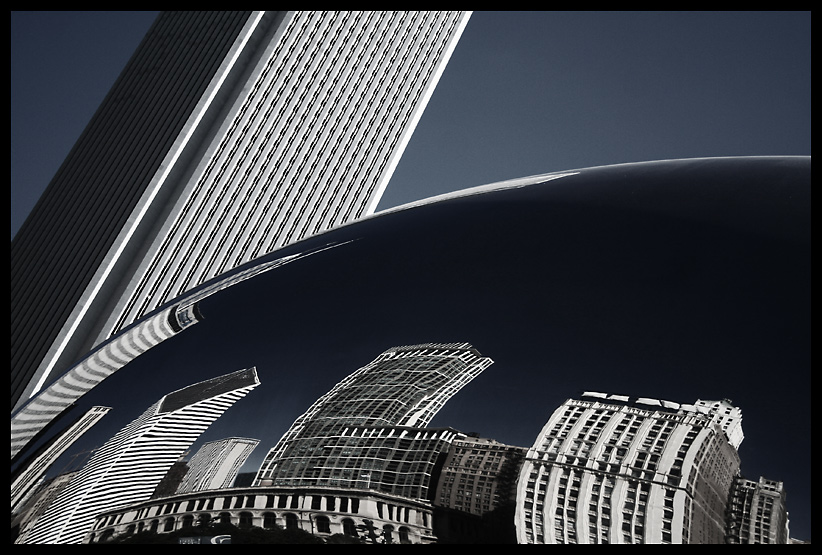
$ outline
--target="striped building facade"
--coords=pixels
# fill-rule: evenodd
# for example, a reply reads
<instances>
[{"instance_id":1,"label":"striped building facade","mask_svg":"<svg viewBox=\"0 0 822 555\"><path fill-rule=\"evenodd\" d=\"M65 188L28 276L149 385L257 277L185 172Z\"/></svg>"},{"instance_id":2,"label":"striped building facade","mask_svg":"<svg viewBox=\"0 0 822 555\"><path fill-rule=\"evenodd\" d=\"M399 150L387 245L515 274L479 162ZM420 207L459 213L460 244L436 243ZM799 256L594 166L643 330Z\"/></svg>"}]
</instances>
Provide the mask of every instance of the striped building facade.
<instances>
[{"instance_id":1,"label":"striped building facade","mask_svg":"<svg viewBox=\"0 0 822 555\"><path fill-rule=\"evenodd\" d=\"M165 12L160 15L12 243L12 409L107 339L191 288L277 248L372 213L470 15L463 12Z\"/></svg>"},{"instance_id":2,"label":"striped building facade","mask_svg":"<svg viewBox=\"0 0 822 555\"><path fill-rule=\"evenodd\" d=\"M221 415L260 383L255 369L251 368L204 381L166 395L102 446L61 492L44 513L16 542L22 544L80 544L93 525L95 517L100 513L149 499L160 481L188 447Z\"/></svg>"},{"instance_id":3,"label":"striped building facade","mask_svg":"<svg viewBox=\"0 0 822 555\"><path fill-rule=\"evenodd\" d=\"M783 482L760 477L758 481L750 480L739 475L735 481L732 491L727 526L727 544L786 544L790 541L788 512L786 505L787 496Z\"/></svg>"},{"instance_id":4,"label":"striped building facade","mask_svg":"<svg viewBox=\"0 0 822 555\"><path fill-rule=\"evenodd\" d=\"M111 410L110 407L95 406L92 407L53 441L41 452L25 463L18 473L12 475L11 492L11 507L13 513L26 500L40 480L57 458L69 448Z\"/></svg>"}]
</instances>

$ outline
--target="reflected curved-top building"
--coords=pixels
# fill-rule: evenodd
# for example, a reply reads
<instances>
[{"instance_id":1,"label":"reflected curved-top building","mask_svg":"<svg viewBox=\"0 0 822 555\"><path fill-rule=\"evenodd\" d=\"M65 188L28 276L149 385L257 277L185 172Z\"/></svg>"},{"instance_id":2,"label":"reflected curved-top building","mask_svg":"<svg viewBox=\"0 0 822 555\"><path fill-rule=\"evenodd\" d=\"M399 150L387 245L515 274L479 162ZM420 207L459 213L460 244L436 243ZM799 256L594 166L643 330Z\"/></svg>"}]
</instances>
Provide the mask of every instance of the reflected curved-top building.
<instances>
[{"instance_id":1,"label":"reflected curved-top building","mask_svg":"<svg viewBox=\"0 0 822 555\"><path fill-rule=\"evenodd\" d=\"M482 356L467 343L427 344L398 347L385 351L372 362L349 375L301 415L266 456L254 484L295 487L342 486L354 489L373 489L402 495L414 499L427 499L434 464L458 434L448 430L426 430L430 421L450 398L492 364L492 359Z\"/></svg>"}]
</instances>

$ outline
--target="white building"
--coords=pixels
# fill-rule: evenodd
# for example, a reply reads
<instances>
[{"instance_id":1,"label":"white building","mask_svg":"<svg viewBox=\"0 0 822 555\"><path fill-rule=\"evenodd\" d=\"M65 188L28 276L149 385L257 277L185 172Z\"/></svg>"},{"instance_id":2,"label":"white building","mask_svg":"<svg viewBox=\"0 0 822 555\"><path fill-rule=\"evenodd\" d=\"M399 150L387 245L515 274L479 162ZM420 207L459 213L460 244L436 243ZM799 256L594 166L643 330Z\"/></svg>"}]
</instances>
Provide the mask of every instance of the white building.
<instances>
[{"instance_id":1,"label":"white building","mask_svg":"<svg viewBox=\"0 0 822 555\"><path fill-rule=\"evenodd\" d=\"M582 400L569 399L553 413L527 454L518 482L516 524L518 542L546 544L587 543L627 544L638 543L724 543L725 512L730 488L739 471L740 457L720 426L723 420L710 410L712 402L685 405L661 400L594 393L587 393Z\"/></svg>"},{"instance_id":2,"label":"white building","mask_svg":"<svg viewBox=\"0 0 822 555\"><path fill-rule=\"evenodd\" d=\"M42 452L37 455L22 468L19 473L12 475L11 492L11 503L12 513L16 512L17 507L22 504L42 477L58 457L63 453L110 411L110 407L95 406L90 409L46 447Z\"/></svg>"}]
</instances>

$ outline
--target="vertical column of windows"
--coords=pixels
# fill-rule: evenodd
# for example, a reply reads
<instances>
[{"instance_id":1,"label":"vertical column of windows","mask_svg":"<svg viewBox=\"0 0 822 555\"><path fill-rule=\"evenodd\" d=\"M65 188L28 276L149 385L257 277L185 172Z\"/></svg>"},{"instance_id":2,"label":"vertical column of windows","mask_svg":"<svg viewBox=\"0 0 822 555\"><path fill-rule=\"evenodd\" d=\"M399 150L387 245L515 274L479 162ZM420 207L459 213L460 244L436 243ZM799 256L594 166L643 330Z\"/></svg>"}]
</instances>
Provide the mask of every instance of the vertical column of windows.
<instances>
[{"instance_id":1,"label":"vertical column of windows","mask_svg":"<svg viewBox=\"0 0 822 555\"><path fill-rule=\"evenodd\" d=\"M255 97L255 116L248 120L241 141L236 141L232 147L230 156L227 160L230 164L230 169L218 183L214 183L215 188L219 187L219 194L214 202L208 205L208 216L200 221L208 223L198 227L191 243L193 247L183 254L182 260L176 264L176 294L180 294L201 280L196 275L211 277L207 272L212 263L206 257L204 266L200 265L201 258L220 246L221 239L231 235L223 229L223 224L232 226L234 221L233 213L237 198L241 191L247 188L247 181L254 168L251 164L262 147L260 136L268 127L266 119L271 110L261 110L266 103ZM320 17L310 29L308 38L304 44L310 44L314 37L324 36L329 33L328 27L329 21ZM310 70L309 63L314 61L315 56L308 56L305 64L300 64L301 70L304 74ZM166 289L165 297L174 296L172 290ZM191 254L196 253L197 261L192 261Z\"/></svg>"},{"instance_id":2,"label":"vertical column of windows","mask_svg":"<svg viewBox=\"0 0 822 555\"><path fill-rule=\"evenodd\" d=\"M650 492L651 483L645 482L641 482L634 480L629 480L627 490L622 509L622 528L623 542L628 544L635 543L643 543L645 538L646 513L647 503Z\"/></svg>"},{"instance_id":3,"label":"vertical column of windows","mask_svg":"<svg viewBox=\"0 0 822 555\"><path fill-rule=\"evenodd\" d=\"M671 466L668 470L668 475L666 479L668 484L674 486L679 486L682 479L682 470L685 458L694 441L699 433L699 428L691 427L686 434L676 453L675 458ZM696 471L696 464L692 467L692 471Z\"/></svg>"},{"instance_id":4,"label":"vertical column of windows","mask_svg":"<svg viewBox=\"0 0 822 555\"><path fill-rule=\"evenodd\" d=\"M246 103L240 109L238 116L234 118L228 130L195 186L186 204L174 221L150 261L139 282L122 311L111 333L115 333L152 308L148 303L153 299L156 304L162 304L167 298L157 294L158 283L168 271L168 265L176 260L184 242L177 238L193 236L191 227L195 225L195 218L201 214L202 202L210 203L209 197L212 191L211 183L219 179L219 175L225 172L229 166L222 155L229 148L236 149L239 142L234 137L240 126L243 117L249 109L250 104ZM295 32L295 22L296 18L292 18L275 50L279 51L283 48L293 49L293 43L288 38L301 33ZM258 89L266 80L277 56L271 57L251 90L251 97L255 96ZM211 174L217 168L217 175ZM152 291L146 291L150 286ZM282 70L282 65L277 70ZM138 305L140 298L142 303Z\"/></svg>"}]
</instances>

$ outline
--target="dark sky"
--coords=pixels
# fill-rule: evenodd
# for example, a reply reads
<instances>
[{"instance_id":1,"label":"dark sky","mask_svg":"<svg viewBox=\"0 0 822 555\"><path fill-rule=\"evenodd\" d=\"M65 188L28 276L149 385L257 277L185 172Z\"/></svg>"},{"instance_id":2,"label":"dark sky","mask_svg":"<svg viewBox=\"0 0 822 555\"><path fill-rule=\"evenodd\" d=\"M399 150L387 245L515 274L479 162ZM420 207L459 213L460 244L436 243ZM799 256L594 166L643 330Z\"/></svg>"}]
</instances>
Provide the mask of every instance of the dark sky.
<instances>
[{"instance_id":1,"label":"dark sky","mask_svg":"<svg viewBox=\"0 0 822 555\"><path fill-rule=\"evenodd\" d=\"M408 261L431 259L434 239L418 234L397 237L408 256L390 258L389 266L369 271L374 252L390 252L396 244L354 244L346 256L364 266L336 273L332 288L321 279L340 262L329 252L312 288L293 268L226 294L224 305L233 309L221 318L220 306L209 306L208 321L140 358L143 366L183 368L204 359L190 354L194 344L219 344L230 332L235 351L249 354L244 362L209 351L207 378L253 364L288 369L250 394L247 406L271 413L254 421L287 425L339 379L391 346L426 341L469 341L496 363L462 393L476 403L449 402L436 423L483 434L527 446L556 405L583 388L685 401L723 396L738 397L745 416L747 468L779 480L783 458L802 454L793 482L792 529L798 537L810 538L810 445L809 374L795 374L771 390L762 385L794 368L809 368L809 313L802 310L810 287L791 290L791 276L772 271L783 257L801 261L796 277L805 280L803 258L768 241L741 242L739 233L724 236L732 256L723 254L723 244L702 251L704 226L687 233L653 216L653 210L640 211L641 219L620 219L603 204L576 201L573 190L565 190L561 205L585 211L561 211L548 230L542 213L524 219L506 211L506 203L490 209L488 218L513 225L495 244L495 234L479 222L464 243L477 250L461 250L458 230L449 232L452 242L437 249L446 266L420 269ZM481 184L552 171L649 160L715 156L810 155L810 13L673 13L475 12L385 194L380 209ZM12 12L12 236L153 20L152 12ZM519 429L486 410L501 399L512 409L533 412L531 429ZM774 448L773 414L791 414L802 422L782 438L798 449ZM161 374L139 410L190 378ZM602 268L573 252L590 250L611 269L606 289L598 289ZM361 312L340 321L327 315L352 314L350 291L369 291ZM257 306L255 289L289 292L287 309L275 295ZM550 368L544 399L532 386L533 372ZM304 398L293 395L288 387L308 374L313 377ZM117 378L100 387L100 396L128 389ZM550 271L557 262L565 263L562 280L555 282ZM210 432L234 434L227 421L220 420ZM499 339L514 330L524 330L513 342ZM318 359L331 370L323 375L314 372ZM735 384L758 384L737 396ZM490 208L468 203L466 215ZM418 292L402 280L418 275ZM657 235L647 234L641 225L661 226ZM777 285L779 298L761 294ZM530 239L510 246L517 233ZM643 265L649 251L657 264ZM536 268L532 259L551 255ZM530 303L529 290L544 300ZM687 294L669 295L685 285ZM531 402L519 402L525 390ZM722 262L725 274L712 266Z\"/></svg>"},{"instance_id":2,"label":"dark sky","mask_svg":"<svg viewBox=\"0 0 822 555\"><path fill-rule=\"evenodd\" d=\"M811 12L475 12L383 197L380 209L441 193L522 176L609 164L675 158L740 155L811 155ZM15 233L155 17L156 12L11 12L11 236Z\"/></svg>"}]
</instances>

